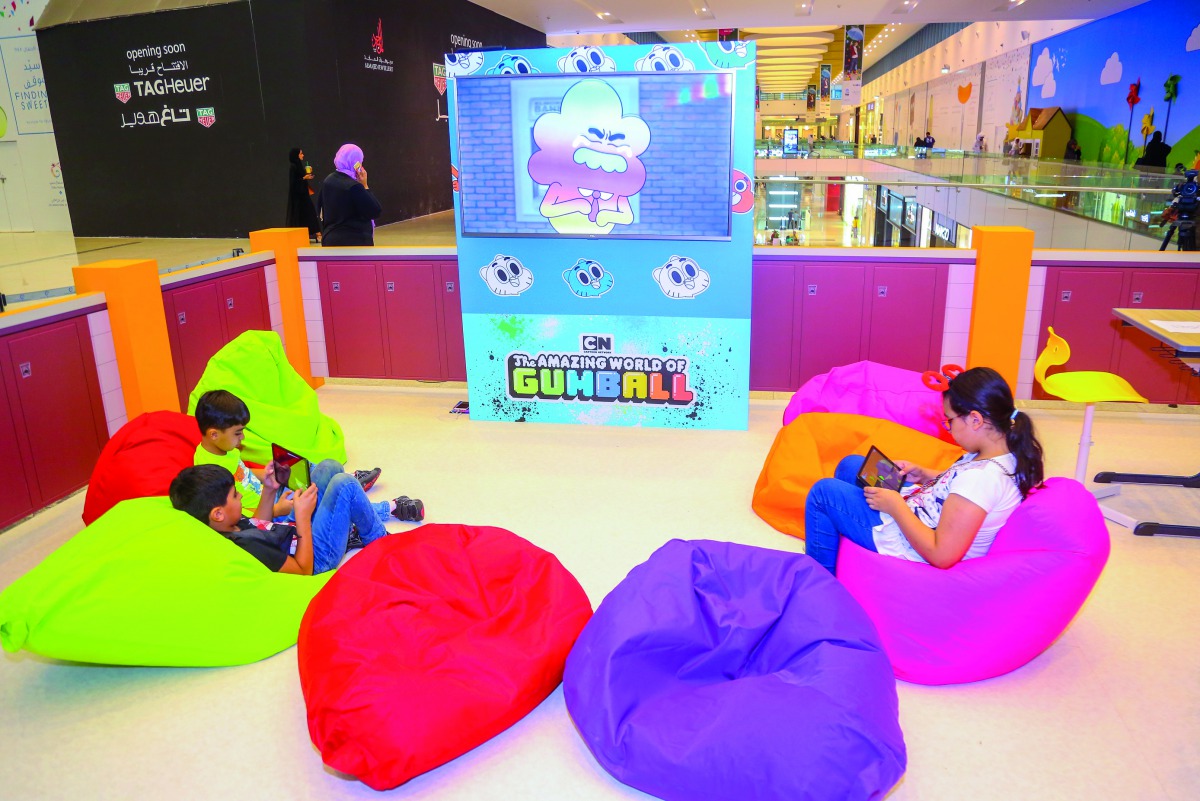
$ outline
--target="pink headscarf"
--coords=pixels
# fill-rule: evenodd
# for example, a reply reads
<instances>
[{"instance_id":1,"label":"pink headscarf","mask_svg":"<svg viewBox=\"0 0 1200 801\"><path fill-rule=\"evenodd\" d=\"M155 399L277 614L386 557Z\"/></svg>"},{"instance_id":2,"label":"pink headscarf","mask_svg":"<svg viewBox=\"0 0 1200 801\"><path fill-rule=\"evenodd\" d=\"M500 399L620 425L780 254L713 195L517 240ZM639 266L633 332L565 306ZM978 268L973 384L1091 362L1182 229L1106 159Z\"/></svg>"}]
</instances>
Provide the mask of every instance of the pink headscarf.
<instances>
[{"instance_id":1,"label":"pink headscarf","mask_svg":"<svg viewBox=\"0 0 1200 801\"><path fill-rule=\"evenodd\" d=\"M335 156L334 163L336 170L352 178L357 180L357 176L354 165L363 161L364 157L362 149L356 145L352 144L345 144L340 147Z\"/></svg>"}]
</instances>

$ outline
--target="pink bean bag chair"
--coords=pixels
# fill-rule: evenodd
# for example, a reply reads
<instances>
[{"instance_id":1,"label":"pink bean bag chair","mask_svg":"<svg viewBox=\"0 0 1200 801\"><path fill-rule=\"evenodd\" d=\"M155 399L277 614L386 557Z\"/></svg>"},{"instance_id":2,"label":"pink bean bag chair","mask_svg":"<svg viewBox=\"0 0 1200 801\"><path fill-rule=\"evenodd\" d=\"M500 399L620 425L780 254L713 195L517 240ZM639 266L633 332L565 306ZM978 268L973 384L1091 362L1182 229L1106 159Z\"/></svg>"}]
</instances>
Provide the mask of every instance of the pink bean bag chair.
<instances>
[{"instance_id":1,"label":"pink bean bag chair","mask_svg":"<svg viewBox=\"0 0 1200 801\"><path fill-rule=\"evenodd\" d=\"M954 441L940 424L944 416L941 393L925 387L921 373L862 360L856 363L835 368L828 373L812 377L794 394L783 415L784 427L800 414L811 412L826 412L855 414L894 421L917 431L950 442Z\"/></svg>"},{"instance_id":2,"label":"pink bean bag chair","mask_svg":"<svg viewBox=\"0 0 1200 801\"><path fill-rule=\"evenodd\" d=\"M873 619L898 678L915 683L934 685L971 682L998 676L1024 665L1044 651L1060 636L1081 608L1105 566L1110 550L1109 534L1096 500L1078 481L1054 477L1022 503L999 532L987 556L964 561L947 570L871 552L842 539L836 576Z\"/></svg>"},{"instance_id":3,"label":"pink bean bag chair","mask_svg":"<svg viewBox=\"0 0 1200 801\"><path fill-rule=\"evenodd\" d=\"M107 511L121 501L135 498L167 495L170 483L182 468L193 465L194 451L202 439L195 417L171 411L155 411L142 414L122 426L103 448L89 482L82 518L85 525L90 525Z\"/></svg>"}]
</instances>

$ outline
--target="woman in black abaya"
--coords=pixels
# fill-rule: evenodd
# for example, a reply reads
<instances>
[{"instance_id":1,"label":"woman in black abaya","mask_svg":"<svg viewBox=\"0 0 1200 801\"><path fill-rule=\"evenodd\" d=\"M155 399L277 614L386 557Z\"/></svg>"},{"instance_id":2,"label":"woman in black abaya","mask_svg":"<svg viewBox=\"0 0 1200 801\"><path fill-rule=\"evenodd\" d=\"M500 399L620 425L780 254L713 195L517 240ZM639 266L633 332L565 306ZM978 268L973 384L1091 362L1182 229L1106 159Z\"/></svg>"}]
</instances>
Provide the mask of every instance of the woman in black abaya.
<instances>
[{"instance_id":1,"label":"woman in black abaya","mask_svg":"<svg viewBox=\"0 0 1200 801\"><path fill-rule=\"evenodd\" d=\"M305 166L303 150L299 148L293 148L289 154L290 168L286 227L307 228L310 239L320 241L320 223L311 199L312 191L310 187L313 176L311 169Z\"/></svg>"}]
</instances>

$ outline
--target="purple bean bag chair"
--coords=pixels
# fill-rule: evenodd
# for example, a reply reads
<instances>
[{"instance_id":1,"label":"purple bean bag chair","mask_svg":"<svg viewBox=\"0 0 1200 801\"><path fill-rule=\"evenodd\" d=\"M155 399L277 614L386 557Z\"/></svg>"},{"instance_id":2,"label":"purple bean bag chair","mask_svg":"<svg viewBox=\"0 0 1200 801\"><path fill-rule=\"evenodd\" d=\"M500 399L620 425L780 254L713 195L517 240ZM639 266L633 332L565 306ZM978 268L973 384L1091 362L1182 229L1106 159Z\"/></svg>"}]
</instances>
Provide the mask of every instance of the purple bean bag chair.
<instances>
[{"instance_id":1,"label":"purple bean bag chair","mask_svg":"<svg viewBox=\"0 0 1200 801\"><path fill-rule=\"evenodd\" d=\"M940 424L944 416L941 393L925 387L921 373L867 361L833 368L829 373L815 376L805 383L793 396L785 410L783 420L784 427L801 413L814 412L848 413L890 420L948 442L954 441Z\"/></svg>"},{"instance_id":2,"label":"purple bean bag chair","mask_svg":"<svg viewBox=\"0 0 1200 801\"><path fill-rule=\"evenodd\" d=\"M856 602L829 573L807 556L723 542L671 540L635 569L603 600L568 656L564 678L565 703L584 741L601 765L621 782L661 798L700 801L708 799L880 799L901 777L907 764L894 677L873 625Z\"/></svg>"},{"instance_id":3,"label":"purple bean bag chair","mask_svg":"<svg viewBox=\"0 0 1200 801\"><path fill-rule=\"evenodd\" d=\"M1078 613L1101 574L1110 552L1109 534L1096 500L1078 481L1054 477L1020 504L998 533L987 556L961 562L946 571L923 563L876 554L842 539L837 566L838 579L861 604L876 625L897 677L915 683L936 685L977 681L1004 674L1024 665L1049 647Z\"/></svg>"}]
</instances>

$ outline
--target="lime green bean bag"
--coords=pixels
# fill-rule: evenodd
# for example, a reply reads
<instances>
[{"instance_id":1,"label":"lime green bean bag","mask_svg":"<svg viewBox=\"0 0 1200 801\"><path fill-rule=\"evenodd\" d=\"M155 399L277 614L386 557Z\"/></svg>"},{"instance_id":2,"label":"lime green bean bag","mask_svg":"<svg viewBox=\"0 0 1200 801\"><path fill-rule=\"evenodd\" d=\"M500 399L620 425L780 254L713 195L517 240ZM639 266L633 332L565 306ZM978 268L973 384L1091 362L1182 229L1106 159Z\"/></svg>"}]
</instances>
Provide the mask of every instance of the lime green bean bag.
<instances>
[{"instance_id":1,"label":"lime green bean bag","mask_svg":"<svg viewBox=\"0 0 1200 801\"><path fill-rule=\"evenodd\" d=\"M172 508L167 497L150 497L121 501L0 594L0 642L7 651L27 650L46 657L88 663L153 666L224 666L258 661L296 644L301 619L310 601L330 575L312 577L273 573L236 545L189 516Z\"/></svg>"},{"instance_id":2,"label":"lime green bean bag","mask_svg":"<svg viewBox=\"0 0 1200 801\"><path fill-rule=\"evenodd\" d=\"M312 465L329 458L345 464L346 455L343 432L338 422L320 412L316 393L289 363L278 335L270 331L249 330L243 333L220 349L210 360L198 384L189 397L188 412L193 414L199 397L207 391L223 389L236 395L246 403L251 416L242 448L242 459L248 463L266 465L271 459L271 443L277 443L308 459ZM296 487L307 481L307 475L296 474L291 484Z\"/></svg>"}]
</instances>

